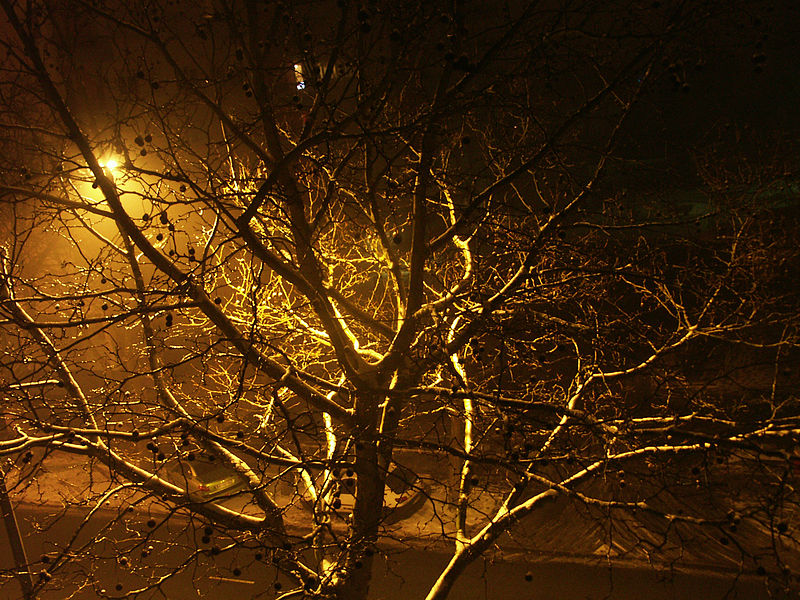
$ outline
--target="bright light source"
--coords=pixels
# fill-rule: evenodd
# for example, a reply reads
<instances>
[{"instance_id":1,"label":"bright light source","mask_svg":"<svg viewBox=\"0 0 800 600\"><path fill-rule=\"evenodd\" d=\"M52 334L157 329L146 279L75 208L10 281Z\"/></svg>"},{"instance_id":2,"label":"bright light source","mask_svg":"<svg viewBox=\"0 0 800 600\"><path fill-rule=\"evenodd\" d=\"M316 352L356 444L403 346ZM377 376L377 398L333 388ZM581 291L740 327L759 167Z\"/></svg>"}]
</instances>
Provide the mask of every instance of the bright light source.
<instances>
[{"instance_id":1,"label":"bright light source","mask_svg":"<svg viewBox=\"0 0 800 600\"><path fill-rule=\"evenodd\" d=\"M303 73L303 69L301 64L294 64L294 70L297 90L301 90L305 89L306 85Z\"/></svg>"},{"instance_id":2,"label":"bright light source","mask_svg":"<svg viewBox=\"0 0 800 600\"><path fill-rule=\"evenodd\" d=\"M118 160L114 158L109 158L104 160L99 161L99 166L103 169L106 176L114 180L120 175L120 170L122 166Z\"/></svg>"}]
</instances>

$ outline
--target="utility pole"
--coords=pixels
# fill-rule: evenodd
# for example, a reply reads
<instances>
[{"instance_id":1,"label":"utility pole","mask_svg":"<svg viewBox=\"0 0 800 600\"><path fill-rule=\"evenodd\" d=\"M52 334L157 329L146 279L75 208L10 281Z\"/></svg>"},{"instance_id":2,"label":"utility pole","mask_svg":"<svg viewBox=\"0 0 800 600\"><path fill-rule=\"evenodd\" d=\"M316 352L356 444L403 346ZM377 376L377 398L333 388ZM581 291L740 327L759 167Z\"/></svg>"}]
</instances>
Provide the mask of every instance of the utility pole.
<instances>
[{"instance_id":1,"label":"utility pole","mask_svg":"<svg viewBox=\"0 0 800 600\"><path fill-rule=\"evenodd\" d=\"M20 532L13 505L9 496L6 484L6 471L0 463L0 509L7 533L12 554L16 565L15 574L20 584L24 600L36 600L33 581L30 571L23 541ZM7 423L4 416L0 421L4 433L7 428Z\"/></svg>"}]
</instances>

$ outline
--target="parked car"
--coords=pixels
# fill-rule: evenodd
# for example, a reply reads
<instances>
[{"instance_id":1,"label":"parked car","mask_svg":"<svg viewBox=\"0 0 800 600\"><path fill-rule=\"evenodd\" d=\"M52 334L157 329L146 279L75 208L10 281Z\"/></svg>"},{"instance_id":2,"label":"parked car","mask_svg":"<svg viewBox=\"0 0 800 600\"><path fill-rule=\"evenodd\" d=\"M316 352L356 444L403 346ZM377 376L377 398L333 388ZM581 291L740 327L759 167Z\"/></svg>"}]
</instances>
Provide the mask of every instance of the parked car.
<instances>
[{"instance_id":1,"label":"parked car","mask_svg":"<svg viewBox=\"0 0 800 600\"><path fill-rule=\"evenodd\" d=\"M384 523L392 523L409 518L423 506L428 496L427 488L416 473L410 469L393 463L388 469L384 494ZM326 505L334 514L346 519L350 518L354 507L357 482L356 475L352 469L346 467L335 474L325 498ZM303 505L309 510L313 510L320 500L314 500L316 494L312 494L307 479L298 476L298 487Z\"/></svg>"},{"instance_id":2,"label":"parked car","mask_svg":"<svg viewBox=\"0 0 800 600\"><path fill-rule=\"evenodd\" d=\"M165 479L178 486L187 490L188 494L201 500L210 500L225 494L230 494L246 488L247 484L242 477L225 465L204 457L198 457L191 461L187 460L174 460L165 464L163 474Z\"/></svg>"}]
</instances>

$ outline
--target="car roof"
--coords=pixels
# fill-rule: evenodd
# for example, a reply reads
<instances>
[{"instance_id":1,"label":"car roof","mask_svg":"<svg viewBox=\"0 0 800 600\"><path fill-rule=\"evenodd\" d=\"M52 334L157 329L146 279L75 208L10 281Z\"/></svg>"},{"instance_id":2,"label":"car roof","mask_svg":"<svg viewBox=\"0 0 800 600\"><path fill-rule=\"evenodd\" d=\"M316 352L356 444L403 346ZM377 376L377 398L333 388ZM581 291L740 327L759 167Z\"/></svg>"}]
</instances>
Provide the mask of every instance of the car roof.
<instances>
[{"instance_id":1,"label":"car roof","mask_svg":"<svg viewBox=\"0 0 800 600\"><path fill-rule=\"evenodd\" d=\"M235 472L221 462L210 460L205 457L199 457L192 460L177 460L169 467L175 470L182 470L187 471L199 479L211 480L228 476Z\"/></svg>"}]
</instances>

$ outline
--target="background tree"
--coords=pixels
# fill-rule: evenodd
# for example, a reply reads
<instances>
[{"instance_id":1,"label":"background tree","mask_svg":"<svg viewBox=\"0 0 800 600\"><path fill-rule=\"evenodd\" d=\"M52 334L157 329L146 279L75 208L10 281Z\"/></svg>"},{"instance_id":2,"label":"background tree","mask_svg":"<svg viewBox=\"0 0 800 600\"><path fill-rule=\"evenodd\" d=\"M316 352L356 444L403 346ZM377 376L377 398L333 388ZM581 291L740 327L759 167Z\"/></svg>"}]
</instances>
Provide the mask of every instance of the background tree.
<instances>
[{"instance_id":1,"label":"background tree","mask_svg":"<svg viewBox=\"0 0 800 600\"><path fill-rule=\"evenodd\" d=\"M705 81L691 65L726 68L720 57L727 43L753 43L753 69L765 68L765 43L754 24L790 22L782 13L683 3L481 3L217 2L1 2L7 18L2 86L3 200L2 308L5 436L1 451L24 469L14 492L32 494L37 471L60 452L86 456L93 478L105 478L78 501L113 523L132 511L163 509L148 528L182 527L190 532L182 560L152 570L128 557L150 554L150 533L69 544L48 558L37 586L66 585L71 562L94 557L76 584L100 595L151 594L174 574L210 560L222 570L255 552L293 580L295 596L365 598L382 536L392 535L383 506L386 477L392 463L412 466L453 556L428 596L443 599L466 566L511 534L526 549L544 539L544 523L586 519L605 541L606 555L674 561L696 549L744 572L760 572L779 588L793 584L795 485L789 459L798 434L796 384L797 355L796 159L790 129L776 142L742 141L740 123L718 128L720 142L658 131L675 123L651 108L677 102L664 89L689 90ZM168 475L169 464L215 459L245 480L252 503L200 502ZM99 591L110 558L142 576L139 590ZM678 152L655 162L648 135L680 149L694 141L694 167ZM351 518L337 512L342 481L351 470L357 480Z\"/></svg>"}]
</instances>

